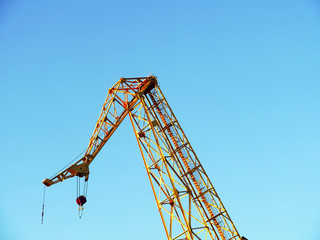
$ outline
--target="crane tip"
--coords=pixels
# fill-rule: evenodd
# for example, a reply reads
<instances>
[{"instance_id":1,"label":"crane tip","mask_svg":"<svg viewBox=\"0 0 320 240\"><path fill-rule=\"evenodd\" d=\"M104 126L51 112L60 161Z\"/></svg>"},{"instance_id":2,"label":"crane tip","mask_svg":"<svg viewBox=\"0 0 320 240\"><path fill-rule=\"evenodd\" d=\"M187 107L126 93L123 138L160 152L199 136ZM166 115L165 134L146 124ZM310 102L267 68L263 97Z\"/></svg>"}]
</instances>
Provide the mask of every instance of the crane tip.
<instances>
[{"instance_id":1,"label":"crane tip","mask_svg":"<svg viewBox=\"0 0 320 240\"><path fill-rule=\"evenodd\" d=\"M54 183L49 179L45 179L42 183L46 186L48 187L52 185Z\"/></svg>"}]
</instances>

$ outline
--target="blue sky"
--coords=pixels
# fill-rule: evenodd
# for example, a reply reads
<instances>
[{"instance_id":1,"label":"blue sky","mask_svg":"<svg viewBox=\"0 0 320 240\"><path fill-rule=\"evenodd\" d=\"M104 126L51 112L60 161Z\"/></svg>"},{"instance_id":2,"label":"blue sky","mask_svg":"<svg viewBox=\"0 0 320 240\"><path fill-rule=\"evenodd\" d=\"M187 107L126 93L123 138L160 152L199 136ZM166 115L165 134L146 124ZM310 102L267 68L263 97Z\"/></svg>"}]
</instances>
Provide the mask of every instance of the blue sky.
<instances>
[{"instance_id":1,"label":"blue sky","mask_svg":"<svg viewBox=\"0 0 320 240\"><path fill-rule=\"evenodd\" d=\"M86 148L108 90L121 77L147 76L152 73L157 76L160 86L240 233L250 239L320 240L320 152L319 148L320 140L320 2L315 0L276 1L76 1L3 0L0 4L0 60L1 158L0 238L9 240L76 239L165 239L164 232L135 138L127 118L92 164L89 183L88 198L83 218L79 221L75 202L76 190L74 179L47 188L44 224L40 225L43 187L41 182L61 168Z\"/></svg>"}]
</instances>

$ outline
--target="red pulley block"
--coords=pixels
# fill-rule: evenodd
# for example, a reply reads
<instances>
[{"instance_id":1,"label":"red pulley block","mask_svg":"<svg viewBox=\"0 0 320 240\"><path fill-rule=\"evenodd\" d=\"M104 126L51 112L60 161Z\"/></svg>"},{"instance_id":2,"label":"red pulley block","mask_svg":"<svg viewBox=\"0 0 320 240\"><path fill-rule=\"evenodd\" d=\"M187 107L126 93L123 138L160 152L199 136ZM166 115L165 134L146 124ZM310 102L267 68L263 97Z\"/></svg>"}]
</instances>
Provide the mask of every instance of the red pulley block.
<instances>
[{"instance_id":1,"label":"red pulley block","mask_svg":"<svg viewBox=\"0 0 320 240\"><path fill-rule=\"evenodd\" d=\"M76 199L76 203L80 206L83 206L87 201L85 196L82 195L80 196Z\"/></svg>"}]
</instances>

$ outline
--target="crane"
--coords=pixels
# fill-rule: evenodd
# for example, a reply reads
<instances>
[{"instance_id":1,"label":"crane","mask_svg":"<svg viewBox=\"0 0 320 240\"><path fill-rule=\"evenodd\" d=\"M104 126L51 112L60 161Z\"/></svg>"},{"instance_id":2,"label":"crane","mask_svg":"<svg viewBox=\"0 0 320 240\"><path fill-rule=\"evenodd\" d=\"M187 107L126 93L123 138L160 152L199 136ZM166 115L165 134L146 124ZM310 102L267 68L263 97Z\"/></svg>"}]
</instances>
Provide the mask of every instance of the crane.
<instances>
[{"instance_id":1,"label":"crane","mask_svg":"<svg viewBox=\"0 0 320 240\"><path fill-rule=\"evenodd\" d=\"M205 239L222 240L245 240L245 237L241 237L192 147L162 92L159 87L156 76L147 76L149 77L122 78L109 90L88 146L81 159L72 164L50 178L44 179L43 184L47 187L76 176L83 179L86 184L89 178L89 166L103 147L125 118L129 116L142 157L144 164L166 235L168 240L188 239L193 240ZM76 199L81 209L86 201L86 193Z\"/></svg>"}]
</instances>

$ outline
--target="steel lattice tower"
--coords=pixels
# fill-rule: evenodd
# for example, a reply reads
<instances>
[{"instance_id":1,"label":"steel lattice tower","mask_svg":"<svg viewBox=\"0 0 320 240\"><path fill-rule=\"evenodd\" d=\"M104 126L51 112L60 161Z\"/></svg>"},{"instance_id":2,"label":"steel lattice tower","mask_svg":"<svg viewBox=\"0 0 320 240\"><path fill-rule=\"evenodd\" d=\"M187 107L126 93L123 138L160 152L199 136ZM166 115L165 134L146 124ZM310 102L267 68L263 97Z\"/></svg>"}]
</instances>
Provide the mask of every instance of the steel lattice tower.
<instances>
[{"instance_id":1,"label":"steel lattice tower","mask_svg":"<svg viewBox=\"0 0 320 240\"><path fill-rule=\"evenodd\" d=\"M235 240L246 239L240 237L229 215L206 173L174 114L158 85L156 77L150 76L138 78L121 78L109 91L86 152L81 159L50 179L45 179L43 183L48 186L75 176L82 177L87 181L89 174L89 165L94 159L127 115L129 115L141 153L148 176L168 240L196 239Z\"/></svg>"}]
</instances>

